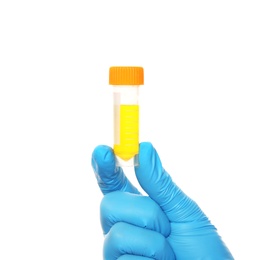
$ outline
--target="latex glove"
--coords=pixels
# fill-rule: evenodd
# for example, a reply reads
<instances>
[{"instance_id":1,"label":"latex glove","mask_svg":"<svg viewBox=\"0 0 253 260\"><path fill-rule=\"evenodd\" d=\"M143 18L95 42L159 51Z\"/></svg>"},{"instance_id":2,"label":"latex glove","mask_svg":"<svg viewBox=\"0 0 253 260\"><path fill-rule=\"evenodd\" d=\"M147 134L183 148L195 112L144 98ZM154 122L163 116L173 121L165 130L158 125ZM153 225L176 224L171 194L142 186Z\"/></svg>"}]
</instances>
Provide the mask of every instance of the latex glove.
<instances>
[{"instance_id":1,"label":"latex glove","mask_svg":"<svg viewBox=\"0 0 253 260\"><path fill-rule=\"evenodd\" d=\"M92 156L92 164L100 189L105 195L101 203L101 223L105 237L103 252L104 259L108 260L121 259L119 260L174 259L182 260L212 259L217 260L234 259L226 246L217 232L216 228L211 223L195 202L182 192L172 180L170 176L163 168L159 157L151 143L141 143L140 146L139 158L140 164L135 170L136 176L141 186L149 196L142 196L139 192L129 181L124 174L121 168L115 166L115 159L112 148L105 146L99 146L94 149Z\"/></svg>"}]
</instances>

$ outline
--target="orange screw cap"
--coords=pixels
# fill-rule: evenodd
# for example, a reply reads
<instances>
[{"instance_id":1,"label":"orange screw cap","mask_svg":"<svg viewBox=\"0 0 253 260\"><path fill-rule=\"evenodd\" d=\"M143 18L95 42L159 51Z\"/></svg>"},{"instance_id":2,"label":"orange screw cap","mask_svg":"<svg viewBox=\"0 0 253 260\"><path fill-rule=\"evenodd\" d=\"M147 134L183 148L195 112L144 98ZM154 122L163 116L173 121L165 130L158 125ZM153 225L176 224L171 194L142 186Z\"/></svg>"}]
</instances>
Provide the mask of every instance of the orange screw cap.
<instances>
[{"instance_id":1,"label":"orange screw cap","mask_svg":"<svg viewBox=\"0 0 253 260\"><path fill-rule=\"evenodd\" d=\"M109 74L109 84L112 85L143 85L144 83L144 71L142 67L122 66L112 66L114 67L110 67Z\"/></svg>"}]
</instances>

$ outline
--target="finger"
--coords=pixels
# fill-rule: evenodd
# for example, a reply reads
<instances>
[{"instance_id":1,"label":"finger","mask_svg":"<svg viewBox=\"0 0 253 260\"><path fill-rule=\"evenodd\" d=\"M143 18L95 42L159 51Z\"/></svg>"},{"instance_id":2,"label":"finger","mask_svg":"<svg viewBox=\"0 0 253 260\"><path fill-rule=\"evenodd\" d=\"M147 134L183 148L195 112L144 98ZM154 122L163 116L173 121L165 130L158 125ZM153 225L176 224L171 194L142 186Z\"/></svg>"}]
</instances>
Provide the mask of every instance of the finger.
<instances>
[{"instance_id":1,"label":"finger","mask_svg":"<svg viewBox=\"0 0 253 260\"><path fill-rule=\"evenodd\" d=\"M116 166L115 161L115 157L113 151L109 146L103 145L98 145L94 150L92 154L92 166L99 186L103 194L106 194L110 192L119 190L126 191L134 193L140 193L130 182L126 177L122 169L122 168Z\"/></svg>"},{"instance_id":2,"label":"finger","mask_svg":"<svg viewBox=\"0 0 253 260\"><path fill-rule=\"evenodd\" d=\"M158 205L149 197L120 191L118 192L113 192L104 196L101 202L100 209L101 217L100 217L103 230L104 234L108 233L112 226L118 222L124 222L140 227L148 229L153 230L162 234L163 236L168 237L170 233L170 224L168 218Z\"/></svg>"},{"instance_id":3,"label":"finger","mask_svg":"<svg viewBox=\"0 0 253 260\"><path fill-rule=\"evenodd\" d=\"M127 255L140 256L153 259L166 260L174 260L175 256L173 251L169 243L164 236L157 232L150 230L142 228L123 222L119 222L114 225L106 236L105 238L103 251L104 259L117 260L120 256Z\"/></svg>"},{"instance_id":4,"label":"finger","mask_svg":"<svg viewBox=\"0 0 253 260\"><path fill-rule=\"evenodd\" d=\"M140 143L139 162L139 167L135 167L136 176L141 186L150 197L155 201L156 201L166 214L171 222L191 221L205 217L203 213L198 206L198 205L182 192L182 191L172 180L169 174L163 168L159 157L157 153L152 144L148 142Z\"/></svg>"}]
</instances>

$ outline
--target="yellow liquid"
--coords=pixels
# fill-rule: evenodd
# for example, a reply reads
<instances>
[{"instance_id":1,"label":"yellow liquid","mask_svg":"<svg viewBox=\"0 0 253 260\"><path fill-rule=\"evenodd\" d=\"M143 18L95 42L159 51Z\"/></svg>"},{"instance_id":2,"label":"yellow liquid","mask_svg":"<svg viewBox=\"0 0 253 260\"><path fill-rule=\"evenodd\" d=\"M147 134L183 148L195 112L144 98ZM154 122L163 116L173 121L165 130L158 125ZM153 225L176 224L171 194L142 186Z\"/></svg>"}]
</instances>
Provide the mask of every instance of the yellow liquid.
<instances>
[{"instance_id":1,"label":"yellow liquid","mask_svg":"<svg viewBox=\"0 0 253 260\"><path fill-rule=\"evenodd\" d=\"M119 144L114 143L114 153L122 159L126 161L130 159L136 155L139 151L139 106L137 105L120 105L119 112Z\"/></svg>"}]
</instances>

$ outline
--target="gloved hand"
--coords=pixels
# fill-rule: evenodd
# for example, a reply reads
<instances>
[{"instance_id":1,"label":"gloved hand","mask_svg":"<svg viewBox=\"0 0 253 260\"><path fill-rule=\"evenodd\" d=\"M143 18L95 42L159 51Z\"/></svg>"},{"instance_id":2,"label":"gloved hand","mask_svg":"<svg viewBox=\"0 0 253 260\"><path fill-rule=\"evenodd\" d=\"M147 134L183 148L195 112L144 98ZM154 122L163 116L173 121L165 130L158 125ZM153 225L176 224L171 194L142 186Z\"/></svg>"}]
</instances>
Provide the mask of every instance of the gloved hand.
<instances>
[{"instance_id":1,"label":"gloved hand","mask_svg":"<svg viewBox=\"0 0 253 260\"><path fill-rule=\"evenodd\" d=\"M105 238L103 251L104 259L109 260L119 259L122 260L144 260L153 259L166 260L170 259L185 260L191 260L206 259L217 260L234 259L219 235L215 227L201 210L198 205L185 194L180 189L172 180L170 176L163 168L159 156L151 143L146 142L140 144L139 160L140 164L135 170L136 176L142 188L150 196L143 196L130 182L124 174L122 168L115 166L115 159L113 151L110 147L101 145L95 148L92 155L92 165L100 188L104 195L101 204L101 223Z\"/></svg>"}]
</instances>

